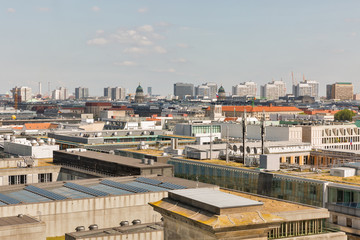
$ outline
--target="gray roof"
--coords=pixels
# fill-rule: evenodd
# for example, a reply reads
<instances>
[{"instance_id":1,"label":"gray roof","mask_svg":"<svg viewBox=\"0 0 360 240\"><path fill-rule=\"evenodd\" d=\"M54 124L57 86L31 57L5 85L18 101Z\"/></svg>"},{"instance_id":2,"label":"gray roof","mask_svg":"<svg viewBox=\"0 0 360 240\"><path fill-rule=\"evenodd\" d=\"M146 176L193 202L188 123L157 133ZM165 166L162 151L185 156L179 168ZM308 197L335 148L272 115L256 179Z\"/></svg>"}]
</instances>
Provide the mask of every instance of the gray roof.
<instances>
[{"instance_id":1,"label":"gray roof","mask_svg":"<svg viewBox=\"0 0 360 240\"><path fill-rule=\"evenodd\" d=\"M253 206L260 206L264 203L245 198L239 196L226 193L216 190L208 188L202 188L200 189L189 189L175 190L169 191L169 196L170 198L192 206L197 207L204 209L204 206L208 206L212 208L217 208L221 209L230 208L244 207ZM205 207L206 210L209 207Z\"/></svg>"}]
</instances>

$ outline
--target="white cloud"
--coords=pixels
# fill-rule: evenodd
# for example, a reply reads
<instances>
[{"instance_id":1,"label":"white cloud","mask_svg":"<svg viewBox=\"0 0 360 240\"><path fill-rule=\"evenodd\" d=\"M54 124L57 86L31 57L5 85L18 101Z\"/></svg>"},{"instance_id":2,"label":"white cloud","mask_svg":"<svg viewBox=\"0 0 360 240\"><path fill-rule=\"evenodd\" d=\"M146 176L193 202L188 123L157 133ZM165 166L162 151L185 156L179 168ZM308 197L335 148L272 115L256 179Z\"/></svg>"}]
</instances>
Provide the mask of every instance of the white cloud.
<instances>
[{"instance_id":1,"label":"white cloud","mask_svg":"<svg viewBox=\"0 0 360 240\"><path fill-rule=\"evenodd\" d=\"M179 43L178 42L177 47L182 48L188 48L189 47L188 44L183 43Z\"/></svg>"},{"instance_id":2,"label":"white cloud","mask_svg":"<svg viewBox=\"0 0 360 240\"><path fill-rule=\"evenodd\" d=\"M139 9L138 10L139 13L144 13L148 12L148 8L141 8Z\"/></svg>"},{"instance_id":3,"label":"white cloud","mask_svg":"<svg viewBox=\"0 0 360 240\"><path fill-rule=\"evenodd\" d=\"M137 66L137 63L136 63L132 61L125 61L121 62L115 62L114 65L123 66Z\"/></svg>"},{"instance_id":4,"label":"white cloud","mask_svg":"<svg viewBox=\"0 0 360 240\"><path fill-rule=\"evenodd\" d=\"M104 32L105 31L100 29L96 31L96 34L99 35L103 34Z\"/></svg>"},{"instance_id":5,"label":"white cloud","mask_svg":"<svg viewBox=\"0 0 360 240\"><path fill-rule=\"evenodd\" d=\"M171 62L178 63L186 63L187 61L187 60L183 58L180 58L176 59L172 59Z\"/></svg>"},{"instance_id":6,"label":"white cloud","mask_svg":"<svg viewBox=\"0 0 360 240\"><path fill-rule=\"evenodd\" d=\"M167 50L164 48L160 46L156 46L155 48L154 46L154 51L157 53L163 54L167 53Z\"/></svg>"},{"instance_id":7,"label":"white cloud","mask_svg":"<svg viewBox=\"0 0 360 240\"><path fill-rule=\"evenodd\" d=\"M88 45L104 45L108 43L108 42L109 41L104 38L96 38L92 39L88 41L87 42Z\"/></svg>"},{"instance_id":8,"label":"white cloud","mask_svg":"<svg viewBox=\"0 0 360 240\"><path fill-rule=\"evenodd\" d=\"M130 47L132 48L128 48L124 49L124 53L132 53L139 54L143 54L147 52L147 49L135 47Z\"/></svg>"},{"instance_id":9,"label":"white cloud","mask_svg":"<svg viewBox=\"0 0 360 240\"><path fill-rule=\"evenodd\" d=\"M165 73L174 73L177 71L173 68L170 68L166 69L155 69L151 70L152 72Z\"/></svg>"},{"instance_id":10,"label":"white cloud","mask_svg":"<svg viewBox=\"0 0 360 240\"><path fill-rule=\"evenodd\" d=\"M9 13L15 13L17 11L13 8L8 8L7 11Z\"/></svg>"},{"instance_id":11,"label":"white cloud","mask_svg":"<svg viewBox=\"0 0 360 240\"><path fill-rule=\"evenodd\" d=\"M40 7L42 8L38 8L38 11L42 12L46 12L50 11L50 8L46 7Z\"/></svg>"},{"instance_id":12,"label":"white cloud","mask_svg":"<svg viewBox=\"0 0 360 240\"><path fill-rule=\"evenodd\" d=\"M97 6L93 6L92 9L92 11L97 12L99 12L101 9Z\"/></svg>"},{"instance_id":13,"label":"white cloud","mask_svg":"<svg viewBox=\"0 0 360 240\"><path fill-rule=\"evenodd\" d=\"M357 34L356 32L351 32L350 35L354 37L358 35Z\"/></svg>"},{"instance_id":14,"label":"white cloud","mask_svg":"<svg viewBox=\"0 0 360 240\"><path fill-rule=\"evenodd\" d=\"M154 28L150 25L144 25L138 28L138 30L142 32L153 32L154 30Z\"/></svg>"},{"instance_id":15,"label":"white cloud","mask_svg":"<svg viewBox=\"0 0 360 240\"><path fill-rule=\"evenodd\" d=\"M130 44L144 46L149 46L153 44L153 42L147 36L137 32L136 30L119 30L116 34L112 34L111 37L116 41L122 44Z\"/></svg>"}]
</instances>

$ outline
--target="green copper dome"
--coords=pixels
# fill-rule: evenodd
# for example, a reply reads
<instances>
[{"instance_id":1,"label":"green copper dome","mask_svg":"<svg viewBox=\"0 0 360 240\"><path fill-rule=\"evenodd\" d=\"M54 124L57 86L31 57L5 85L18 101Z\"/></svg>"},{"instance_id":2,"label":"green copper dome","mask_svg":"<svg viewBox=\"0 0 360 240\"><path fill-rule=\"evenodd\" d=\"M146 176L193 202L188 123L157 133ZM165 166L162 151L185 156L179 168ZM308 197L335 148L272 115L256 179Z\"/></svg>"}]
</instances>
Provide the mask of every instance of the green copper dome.
<instances>
[{"instance_id":1,"label":"green copper dome","mask_svg":"<svg viewBox=\"0 0 360 240\"><path fill-rule=\"evenodd\" d=\"M224 86L221 86L218 91L218 93L225 93L225 91L223 87Z\"/></svg>"},{"instance_id":2,"label":"green copper dome","mask_svg":"<svg viewBox=\"0 0 360 240\"><path fill-rule=\"evenodd\" d=\"M140 85L139 83L139 85L136 89L136 93L143 93L143 89Z\"/></svg>"}]
</instances>

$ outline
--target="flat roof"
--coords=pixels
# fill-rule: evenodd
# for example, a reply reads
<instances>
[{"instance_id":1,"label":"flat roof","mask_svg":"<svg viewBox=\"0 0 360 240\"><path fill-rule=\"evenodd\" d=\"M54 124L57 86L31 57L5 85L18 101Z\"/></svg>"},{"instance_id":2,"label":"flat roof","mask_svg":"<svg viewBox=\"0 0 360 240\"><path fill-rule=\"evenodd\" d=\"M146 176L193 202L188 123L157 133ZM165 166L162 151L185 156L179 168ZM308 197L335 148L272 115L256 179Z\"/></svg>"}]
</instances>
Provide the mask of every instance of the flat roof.
<instances>
[{"instance_id":1,"label":"flat roof","mask_svg":"<svg viewBox=\"0 0 360 240\"><path fill-rule=\"evenodd\" d=\"M26 215L17 215L19 216L4 217L0 218L0 227L3 226L18 225L23 224L34 223L38 223L39 221Z\"/></svg>"},{"instance_id":2,"label":"flat roof","mask_svg":"<svg viewBox=\"0 0 360 240\"><path fill-rule=\"evenodd\" d=\"M198 187L203 188L218 188L217 186L179 178L150 175L145 177L141 176L116 177L110 178L98 178L60 182L53 182L24 185L12 185L0 186L0 208L9 205L26 204L57 201L64 201L76 199L92 198L112 196L123 195L141 194L155 192L165 192L181 188L194 188Z\"/></svg>"},{"instance_id":3,"label":"flat roof","mask_svg":"<svg viewBox=\"0 0 360 240\"><path fill-rule=\"evenodd\" d=\"M154 162L154 164L153 165L143 164L141 159L138 159L126 157L118 155L114 155L110 154L91 151L87 151L83 152L76 151L72 152L64 150L59 150L61 151L54 151L54 153L59 152L66 154L72 155L94 159L106 162L111 162L131 167L142 168L140 169L148 168L169 167L173 167L172 165L164 163Z\"/></svg>"},{"instance_id":4,"label":"flat roof","mask_svg":"<svg viewBox=\"0 0 360 240\"><path fill-rule=\"evenodd\" d=\"M190 205L194 205L201 208L202 205L206 205L222 209L227 208L245 207L252 206L260 206L264 204L262 202L256 201L246 198L227 193L212 189L206 188L200 189L187 189L175 190L169 191L169 196L171 199L178 200L184 203L188 203ZM199 204L194 204L194 201L198 203Z\"/></svg>"},{"instance_id":5,"label":"flat roof","mask_svg":"<svg viewBox=\"0 0 360 240\"><path fill-rule=\"evenodd\" d=\"M163 227L158 223L154 223L156 224L141 224L125 226L120 227L108 228L94 230L83 231L68 233L65 234L76 239L93 238L107 237L111 238L111 236L118 236L135 233L148 232L159 231L163 231Z\"/></svg>"}]
</instances>

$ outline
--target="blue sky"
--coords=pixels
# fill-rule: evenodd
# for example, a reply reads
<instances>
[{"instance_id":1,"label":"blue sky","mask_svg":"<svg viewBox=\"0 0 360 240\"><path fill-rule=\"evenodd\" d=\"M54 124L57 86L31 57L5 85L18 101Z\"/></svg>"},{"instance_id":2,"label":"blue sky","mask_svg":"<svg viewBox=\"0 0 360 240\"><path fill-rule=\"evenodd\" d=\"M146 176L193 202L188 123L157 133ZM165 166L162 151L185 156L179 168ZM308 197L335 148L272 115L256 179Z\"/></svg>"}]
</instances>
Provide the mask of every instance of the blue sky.
<instances>
[{"instance_id":1,"label":"blue sky","mask_svg":"<svg viewBox=\"0 0 360 240\"><path fill-rule=\"evenodd\" d=\"M37 82L43 82L43 93L47 91L47 83L51 82L51 89L62 86L68 87L71 93L78 86L88 86L92 95L102 95L104 86L122 86L133 92L139 82L145 88L152 85L154 94L166 95L173 93L173 84L177 82L190 82L196 85L207 82L216 82L230 92L232 86L238 83L251 80L257 82L259 86L270 81L283 79L287 84L287 90L291 91L291 71L299 82L303 77L320 82L320 94L325 94L325 85L338 81L349 81L354 83L356 93L360 91L360 40L360 1L334 1L328 0L306 1L258 1L232 0L220 1L203 0L193 1L168 1L72 0L51 1L39 0L0 0L0 76L1 82L0 93L6 92L14 86L31 86L37 93Z\"/></svg>"}]
</instances>

